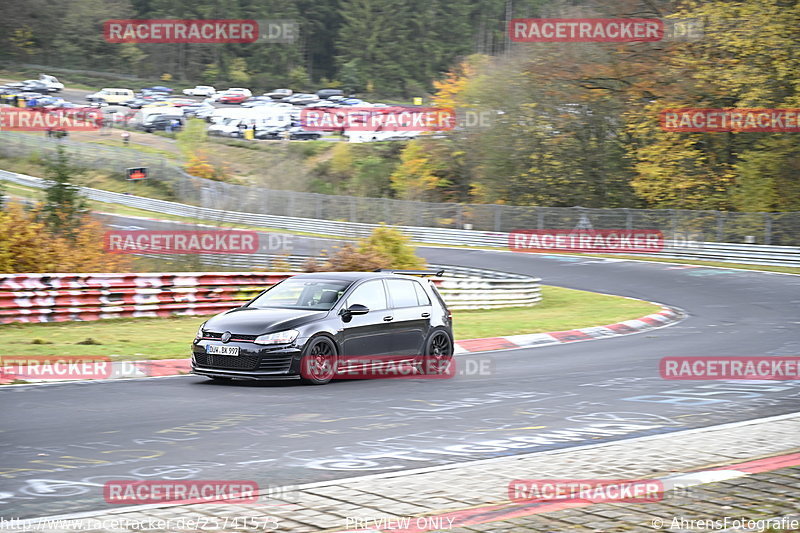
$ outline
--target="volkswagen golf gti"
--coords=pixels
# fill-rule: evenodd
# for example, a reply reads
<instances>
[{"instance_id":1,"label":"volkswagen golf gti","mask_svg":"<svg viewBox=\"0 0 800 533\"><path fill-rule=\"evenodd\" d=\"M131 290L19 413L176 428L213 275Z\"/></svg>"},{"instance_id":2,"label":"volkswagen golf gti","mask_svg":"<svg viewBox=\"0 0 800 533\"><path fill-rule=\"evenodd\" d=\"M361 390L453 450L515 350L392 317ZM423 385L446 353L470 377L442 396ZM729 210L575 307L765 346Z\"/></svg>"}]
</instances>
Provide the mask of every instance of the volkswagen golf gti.
<instances>
[{"instance_id":1,"label":"volkswagen golf gti","mask_svg":"<svg viewBox=\"0 0 800 533\"><path fill-rule=\"evenodd\" d=\"M218 380L243 379L297 379L309 384L324 384L336 377L348 377L351 365L411 364L420 373L434 373L450 362L453 352L452 315L431 281L408 274L435 274L429 271L380 271L376 272L332 272L299 274L274 285L240 307L218 314L201 325L192 344L192 372Z\"/></svg>"}]
</instances>

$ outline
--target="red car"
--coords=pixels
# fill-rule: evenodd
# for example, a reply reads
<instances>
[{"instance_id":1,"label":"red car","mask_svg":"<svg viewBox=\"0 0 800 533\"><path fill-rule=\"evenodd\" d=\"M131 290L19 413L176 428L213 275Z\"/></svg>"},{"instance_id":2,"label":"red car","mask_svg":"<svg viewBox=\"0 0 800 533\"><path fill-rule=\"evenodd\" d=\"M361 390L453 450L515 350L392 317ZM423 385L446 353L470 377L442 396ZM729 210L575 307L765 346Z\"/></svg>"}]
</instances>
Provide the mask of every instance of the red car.
<instances>
[{"instance_id":1,"label":"red car","mask_svg":"<svg viewBox=\"0 0 800 533\"><path fill-rule=\"evenodd\" d=\"M225 104L239 104L247 100L249 96L243 93L227 93L219 97L218 102Z\"/></svg>"}]
</instances>

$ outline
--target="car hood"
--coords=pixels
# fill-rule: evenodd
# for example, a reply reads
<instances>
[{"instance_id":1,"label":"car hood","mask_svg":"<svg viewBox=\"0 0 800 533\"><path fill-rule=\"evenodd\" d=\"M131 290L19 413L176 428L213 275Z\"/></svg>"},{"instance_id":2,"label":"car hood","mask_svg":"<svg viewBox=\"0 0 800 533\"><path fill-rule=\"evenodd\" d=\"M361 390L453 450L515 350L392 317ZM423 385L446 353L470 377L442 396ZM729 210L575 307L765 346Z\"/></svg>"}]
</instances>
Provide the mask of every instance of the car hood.
<instances>
[{"instance_id":1,"label":"car hood","mask_svg":"<svg viewBox=\"0 0 800 533\"><path fill-rule=\"evenodd\" d=\"M233 333L247 335L258 335L292 329L325 316L329 311L317 311L297 309L267 308L238 308L217 315L206 322L204 329L216 332L222 332L229 331Z\"/></svg>"}]
</instances>

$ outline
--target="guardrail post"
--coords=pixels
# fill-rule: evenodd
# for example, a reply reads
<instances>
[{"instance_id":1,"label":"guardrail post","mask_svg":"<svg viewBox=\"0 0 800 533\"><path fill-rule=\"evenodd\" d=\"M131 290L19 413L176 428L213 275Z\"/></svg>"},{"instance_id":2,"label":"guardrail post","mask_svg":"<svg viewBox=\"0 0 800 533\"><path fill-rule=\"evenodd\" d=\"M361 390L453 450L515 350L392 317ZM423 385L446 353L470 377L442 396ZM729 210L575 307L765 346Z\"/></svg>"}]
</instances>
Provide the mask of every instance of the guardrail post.
<instances>
[{"instance_id":1,"label":"guardrail post","mask_svg":"<svg viewBox=\"0 0 800 533\"><path fill-rule=\"evenodd\" d=\"M671 227L671 238L674 239L676 238L677 230L677 212L674 208L669 210L670 215Z\"/></svg>"},{"instance_id":2,"label":"guardrail post","mask_svg":"<svg viewBox=\"0 0 800 533\"><path fill-rule=\"evenodd\" d=\"M764 245L771 245L772 229L772 218L770 213L764 213L765 220L764 225Z\"/></svg>"}]
</instances>

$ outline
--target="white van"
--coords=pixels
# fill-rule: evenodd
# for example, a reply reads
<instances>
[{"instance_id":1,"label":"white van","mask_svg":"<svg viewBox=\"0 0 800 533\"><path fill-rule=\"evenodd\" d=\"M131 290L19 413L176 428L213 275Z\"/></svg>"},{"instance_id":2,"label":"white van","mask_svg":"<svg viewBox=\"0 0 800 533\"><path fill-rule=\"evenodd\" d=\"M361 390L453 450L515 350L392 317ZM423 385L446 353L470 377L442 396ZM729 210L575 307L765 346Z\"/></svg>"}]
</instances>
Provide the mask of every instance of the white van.
<instances>
[{"instance_id":1,"label":"white van","mask_svg":"<svg viewBox=\"0 0 800 533\"><path fill-rule=\"evenodd\" d=\"M39 74L39 81L47 86L49 92L56 92L60 91L64 89L64 85L57 80L54 76L43 74Z\"/></svg>"},{"instance_id":2,"label":"white van","mask_svg":"<svg viewBox=\"0 0 800 533\"><path fill-rule=\"evenodd\" d=\"M212 124L208 130L208 134L235 137L239 137L244 129L251 129L254 125L256 130L266 129L276 127L287 127L292 125L292 110L285 108L259 107L255 108L220 109L211 115Z\"/></svg>"},{"instance_id":3,"label":"white van","mask_svg":"<svg viewBox=\"0 0 800 533\"><path fill-rule=\"evenodd\" d=\"M131 100L135 98L134 92L130 89L114 88L104 88L95 93L87 95L85 99L90 102L102 104L121 104L126 101Z\"/></svg>"}]
</instances>

